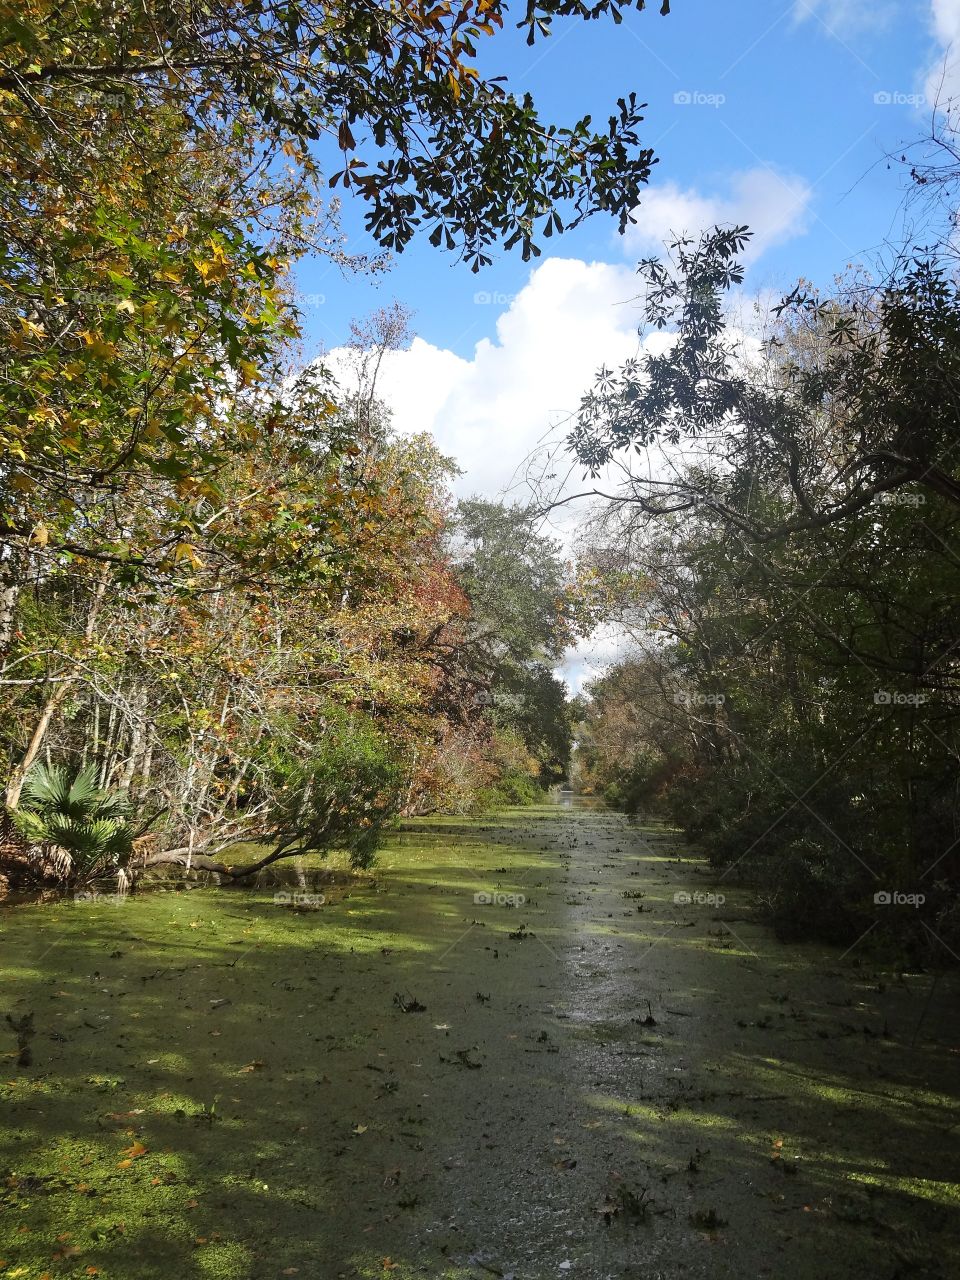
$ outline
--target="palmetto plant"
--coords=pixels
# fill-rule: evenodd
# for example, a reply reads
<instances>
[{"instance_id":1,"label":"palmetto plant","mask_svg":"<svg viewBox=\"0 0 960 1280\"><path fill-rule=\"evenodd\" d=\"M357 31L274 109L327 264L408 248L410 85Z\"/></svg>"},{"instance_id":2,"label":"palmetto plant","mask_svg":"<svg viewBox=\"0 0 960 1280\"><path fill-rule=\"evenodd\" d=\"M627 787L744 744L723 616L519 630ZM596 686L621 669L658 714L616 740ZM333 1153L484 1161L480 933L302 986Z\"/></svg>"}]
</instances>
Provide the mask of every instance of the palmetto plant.
<instances>
[{"instance_id":1,"label":"palmetto plant","mask_svg":"<svg viewBox=\"0 0 960 1280\"><path fill-rule=\"evenodd\" d=\"M73 774L61 766L38 765L32 769L25 782L19 808L11 815L20 835L33 844L52 846L66 855L64 878L74 881L86 881L125 865L132 850L133 831L128 821L129 808L125 795L102 789L96 784L96 766L90 765Z\"/></svg>"}]
</instances>

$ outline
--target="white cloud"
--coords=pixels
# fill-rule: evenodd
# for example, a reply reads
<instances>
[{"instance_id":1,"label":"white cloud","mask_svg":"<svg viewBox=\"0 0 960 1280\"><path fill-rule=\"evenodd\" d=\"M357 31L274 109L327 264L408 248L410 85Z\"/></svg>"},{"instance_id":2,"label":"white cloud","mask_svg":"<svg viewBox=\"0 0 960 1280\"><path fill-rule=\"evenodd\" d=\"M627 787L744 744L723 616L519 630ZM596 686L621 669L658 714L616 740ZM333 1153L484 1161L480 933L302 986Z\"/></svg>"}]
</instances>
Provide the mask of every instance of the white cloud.
<instances>
[{"instance_id":1,"label":"white cloud","mask_svg":"<svg viewBox=\"0 0 960 1280\"><path fill-rule=\"evenodd\" d=\"M815 18L832 34L838 38L886 27L897 12L900 5L897 0L794 0L794 17L798 22Z\"/></svg>"},{"instance_id":2,"label":"white cloud","mask_svg":"<svg viewBox=\"0 0 960 1280\"><path fill-rule=\"evenodd\" d=\"M500 308L493 339L483 338L467 358L417 338L406 351L387 353L380 370L378 394L392 409L395 428L404 433L431 431L442 451L454 458L463 472L455 487L460 495L506 496L523 503L533 496L524 482L527 459L549 440L555 455L553 490L569 472L568 493L589 487L561 447L568 425L602 364L615 368L639 350L639 283L631 265L549 257L532 271L525 286L511 299L478 291L476 306ZM735 175L725 196L703 195L668 184L649 193L626 247L631 254L658 250L671 230L699 230L718 221L749 223L758 232L752 255L801 230L810 192L798 178L780 178L766 169ZM592 638L571 653L565 672L574 689L608 665L617 655L622 638L613 632ZM552 523L552 532L570 545L577 513L565 507ZM344 351L331 351L325 360L335 372L344 368ZM670 342L668 335L653 334L646 340L653 348Z\"/></svg>"},{"instance_id":3,"label":"white cloud","mask_svg":"<svg viewBox=\"0 0 960 1280\"><path fill-rule=\"evenodd\" d=\"M601 364L615 367L638 350L639 283L631 266L553 257L534 268L521 291L510 298L479 289L474 306L499 310L493 339L483 338L466 358L418 338L404 351L388 353L381 368L377 394L393 409L395 427L403 432L431 431L443 451L454 458L464 473L456 488L462 493L500 494L514 485L518 501L530 497L522 486L525 460L547 437L559 441ZM669 183L652 189L636 213L637 223L628 230L625 248L630 255L659 251L672 231L695 233L718 222L748 224L756 233L749 252L753 259L773 245L802 232L812 192L800 178L759 168L732 175L725 194L704 194ZM334 371L342 367L343 353L335 350L326 359ZM557 472L569 466L568 458L559 456Z\"/></svg>"},{"instance_id":4,"label":"white cloud","mask_svg":"<svg viewBox=\"0 0 960 1280\"><path fill-rule=\"evenodd\" d=\"M565 425L602 364L616 366L638 349L638 310L628 302L638 293L634 271L625 266L551 257L532 271L526 285L504 307L496 322L496 337L478 342L469 360L417 338L406 351L388 353L380 369L379 394L392 409L394 426L401 432L431 431L443 452L452 455L464 473L455 486L459 494L507 495L520 503L531 500L531 491L524 485L525 460L548 437L557 448L566 432ZM618 642L614 636L595 637L572 650L561 670L573 690L600 672L617 656ZM575 513L564 511L548 530L570 544ZM344 352L334 350L325 359L334 372L343 367ZM570 468L569 457L559 452L554 470L560 475ZM576 469L571 480L579 486L581 475ZM480 302L479 306L497 306L497 302Z\"/></svg>"},{"instance_id":5,"label":"white cloud","mask_svg":"<svg viewBox=\"0 0 960 1280\"><path fill-rule=\"evenodd\" d=\"M925 95L928 103L938 103L945 107L949 99L960 97L960 0L931 0L931 20L934 35L941 51L928 73L925 88Z\"/></svg>"},{"instance_id":6,"label":"white cloud","mask_svg":"<svg viewBox=\"0 0 960 1280\"><path fill-rule=\"evenodd\" d=\"M580 642L565 655L565 659L558 673L565 681L572 694L580 693L588 683L603 675L614 665L636 651L636 642L617 624L603 624L587 639Z\"/></svg>"},{"instance_id":7,"label":"white cloud","mask_svg":"<svg viewBox=\"0 0 960 1280\"><path fill-rule=\"evenodd\" d=\"M638 313L627 301L637 294L637 279L626 266L550 257L533 271L523 289L507 304L497 319L495 340L481 339L468 360L417 338L408 350L388 354L381 369L378 393L393 411L395 427L402 432L431 431L443 451L453 456L465 473L457 485L458 492L496 495L522 479L525 459L552 430L562 436L562 424L576 409L602 363L618 364L637 348ZM327 360L336 371L339 354L334 350ZM527 501L529 494L521 488L514 496ZM481 301L478 306L498 305Z\"/></svg>"},{"instance_id":8,"label":"white cloud","mask_svg":"<svg viewBox=\"0 0 960 1280\"><path fill-rule=\"evenodd\" d=\"M626 234L627 247L638 252L657 251L672 233L694 235L716 224L748 225L754 233L748 255L753 260L772 246L804 233L812 193L810 186L797 175L780 174L770 168L754 168L730 175L728 190L724 193L706 195L694 189L682 189L676 183L668 182L652 189L633 215L636 221Z\"/></svg>"}]
</instances>

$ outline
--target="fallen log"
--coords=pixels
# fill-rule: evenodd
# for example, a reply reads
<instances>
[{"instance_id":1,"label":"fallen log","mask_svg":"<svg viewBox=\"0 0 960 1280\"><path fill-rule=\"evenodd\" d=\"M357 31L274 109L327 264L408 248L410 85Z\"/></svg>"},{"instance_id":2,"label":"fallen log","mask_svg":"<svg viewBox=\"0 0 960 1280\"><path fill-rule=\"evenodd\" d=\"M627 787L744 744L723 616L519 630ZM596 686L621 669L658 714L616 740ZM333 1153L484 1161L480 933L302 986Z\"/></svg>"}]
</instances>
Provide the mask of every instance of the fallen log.
<instances>
[{"instance_id":1,"label":"fallen log","mask_svg":"<svg viewBox=\"0 0 960 1280\"><path fill-rule=\"evenodd\" d=\"M140 864L140 869L158 865L189 865L191 869L195 869L214 872L234 878L237 874L224 864L203 854L191 853L188 847L156 852L146 856Z\"/></svg>"}]
</instances>

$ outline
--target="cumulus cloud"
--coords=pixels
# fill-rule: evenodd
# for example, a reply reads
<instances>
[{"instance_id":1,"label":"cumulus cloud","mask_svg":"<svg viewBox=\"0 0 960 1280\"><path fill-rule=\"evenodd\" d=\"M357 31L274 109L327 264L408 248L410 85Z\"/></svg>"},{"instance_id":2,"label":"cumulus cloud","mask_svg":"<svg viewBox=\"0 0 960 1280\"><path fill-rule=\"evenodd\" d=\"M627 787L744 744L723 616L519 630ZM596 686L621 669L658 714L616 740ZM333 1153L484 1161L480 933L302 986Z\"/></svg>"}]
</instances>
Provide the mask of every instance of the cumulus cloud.
<instances>
[{"instance_id":1,"label":"cumulus cloud","mask_svg":"<svg viewBox=\"0 0 960 1280\"><path fill-rule=\"evenodd\" d=\"M525 483L527 460L549 442L554 454L552 489L569 474L568 493L582 487L583 476L560 447L573 416L602 364L615 368L638 351L638 281L632 264L592 262L560 257L543 260L516 295L508 298L478 290L474 305L498 310L494 337L481 339L467 357L416 338L407 350L388 353L381 367L377 393L392 408L395 428L404 433L430 431L443 452L453 457L463 473L455 485L460 495L507 496L524 503L533 496ZM669 184L650 192L624 247L631 257L659 249L671 231L698 231L717 222L748 223L758 232L752 255L802 230L810 192L798 178L779 177L768 170L754 170L734 176L722 195L704 195ZM578 647L565 670L574 689L613 660L622 638L613 633ZM552 531L569 543L575 512L563 510ZM326 359L333 371L345 371L346 352L333 350ZM654 333L646 341L654 346L670 339ZM543 466L534 463L531 472L538 475Z\"/></svg>"},{"instance_id":2,"label":"cumulus cloud","mask_svg":"<svg viewBox=\"0 0 960 1280\"><path fill-rule=\"evenodd\" d=\"M634 270L623 265L551 257L536 268L518 295L506 301L479 291L477 306L503 307L496 321L495 338L479 341L468 359L417 338L406 351L388 353L380 370L379 394L393 411L394 426L403 433L430 431L443 451L453 457L464 473L454 486L461 495L479 494L527 502L532 496L524 481L527 459L548 438L558 450L568 422L601 365L616 366L638 349L638 311L629 301L638 293ZM574 691L617 656L616 637L596 637L571 652L561 671ZM335 349L326 358L334 373L345 368L347 356ZM572 526L561 519L549 529L569 544ZM558 452L556 473L569 469L569 459Z\"/></svg>"},{"instance_id":3,"label":"cumulus cloud","mask_svg":"<svg viewBox=\"0 0 960 1280\"><path fill-rule=\"evenodd\" d=\"M952 99L955 103L960 97L960 0L931 0L931 17L933 32L941 51L928 73L925 88L926 101L945 107Z\"/></svg>"},{"instance_id":4,"label":"cumulus cloud","mask_svg":"<svg viewBox=\"0 0 960 1280\"><path fill-rule=\"evenodd\" d=\"M706 194L668 182L651 190L641 207L634 211L635 224L627 231L627 246L638 252L656 251L672 233L694 235L715 224L749 225L754 234L748 256L756 260L768 248L804 233L812 194L810 186L797 175L780 174L770 168L754 168L731 174L726 192Z\"/></svg>"},{"instance_id":5,"label":"cumulus cloud","mask_svg":"<svg viewBox=\"0 0 960 1280\"><path fill-rule=\"evenodd\" d=\"M558 257L542 261L516 295L506 298L479 289L473 305L498 309L494 337L481 339L467 358L417 338L407 350L388 354L380 372L379 394L393 409L395 426L403 432L430 431L465 473L458 485L460 492L500 493L522 480L525 459L551 434L558 439L601 364L616 366L637 351L638 283L631 266ZM732 175L725 192L709 195L668 183L650 191L624 246L630 257L659 250L673 231L696 233L718 222L749 224L756 234L749 253L754 259L770 246L802 233L812 192L801 179L763 168ZM328 359L335 371L344 354L333 350Z\"/></svg>"},{"instance_id":6,"label":"cumulus cloud","mask_svg":"<svg viewBox=\"0 0 960 1280\"><path fill-rule=\"evenodd\" d=\"M460 492L496 495L522 481L525 460L551 432L562 436L562 425L576 409L602 363L618 364L636 349L638 313L628 300L637 293L637 279L626 266L551 257L535 269L520 292L508 302L486 301L492 295L478 294L477 306L502 306L494 338L478 342L469 360L417 338L407 351L388 353L380 372L379 393L394 412L394 425L402 432L431 431L443 451L454 457L464 474L456 486ZM328 360L335 371L341 354L333 351ZM517 500L529 497L520 486Z\"/></svg>"}]
</instances>

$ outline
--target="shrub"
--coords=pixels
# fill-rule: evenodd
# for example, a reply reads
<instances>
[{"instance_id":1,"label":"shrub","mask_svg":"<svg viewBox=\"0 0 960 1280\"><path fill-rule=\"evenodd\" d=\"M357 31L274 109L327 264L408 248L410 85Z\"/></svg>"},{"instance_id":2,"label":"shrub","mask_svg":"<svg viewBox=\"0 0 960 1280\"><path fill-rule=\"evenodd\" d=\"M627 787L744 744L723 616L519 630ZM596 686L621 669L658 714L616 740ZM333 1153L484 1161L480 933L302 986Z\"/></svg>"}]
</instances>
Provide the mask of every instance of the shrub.
<instances>
[{"instance_id":1,"label":"shrub","mask_svg":"<svg viewBox=\"0 0 960 1280\"><path fill-rule=\"evenodd\" d=\"M62 766L37 765L32 769L24 784L19 808L10 815L17 830L29 844L55 848L65 856L61 860L62 878L70 882L84 882L125 867L132 850L133 832L128 820L129 810L126 798L121 793L107 791L97 786L95 764L72 774Z\"/></svg>"},{"instance_id":2,"label":"shrub","mask_svg":"<svg viewBox=\"0 0 960 1280\"><path fill-rule=\"evenodd\" d=\"M399 811L404 772L389 741L368 718L358 715L331 716L312 754L304 762L286 762L277 767L271 809L272 839L285 857L295 852L326 852L334 848L348 852L353 867L369 867L380 842L384 825Z\"/></svg>"},{"instance_id":3,"label":"shrub","mask_svg":"<svg viewBox=\"0 0 960 1280\"><path fill-rule=\"evenodd\" d=\"M835 944L844 944L857 937L870 923L867 905L872 899L873 886L869 874L845 850L808 838L793 841L774 855L751 861L747 873L755 876L760 886L760 903L766 907L777 936L782 940L818 939Z\"/></svg>"}]
</instances>

